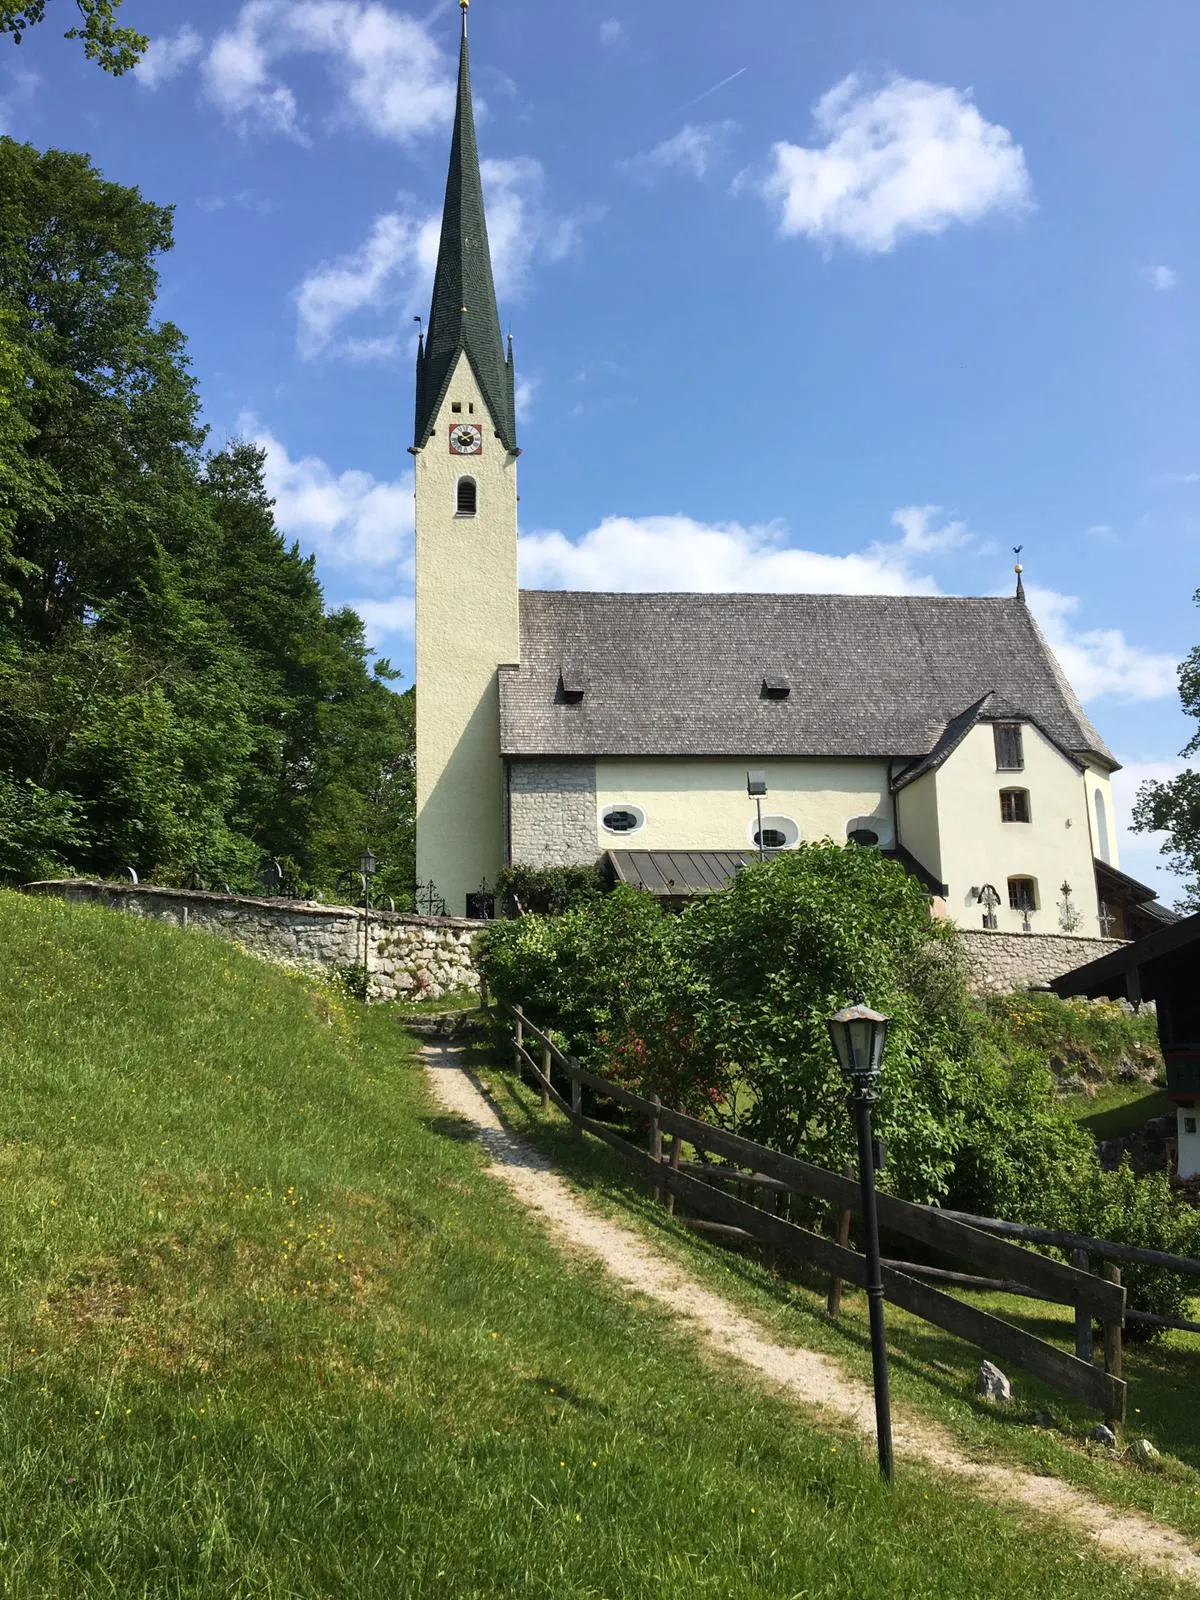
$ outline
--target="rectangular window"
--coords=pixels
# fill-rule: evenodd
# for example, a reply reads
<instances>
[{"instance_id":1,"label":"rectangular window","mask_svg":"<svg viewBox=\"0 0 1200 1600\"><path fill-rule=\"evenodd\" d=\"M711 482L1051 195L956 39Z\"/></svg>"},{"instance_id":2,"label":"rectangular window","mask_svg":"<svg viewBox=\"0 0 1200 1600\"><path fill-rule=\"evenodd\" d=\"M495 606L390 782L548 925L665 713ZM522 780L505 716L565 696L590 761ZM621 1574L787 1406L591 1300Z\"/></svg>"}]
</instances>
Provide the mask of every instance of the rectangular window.
<instances>
[{"instance_id":1,"label":"rectangular window","mask_svg":"<svg viewBox=\"0 0 1200 1600\"><path fill-rule=\"evenodd\" d=\"M1022 739L1022 727L1018 724L994 724L994 736L997 770L1023 770L1024 765Z\"/></svg>"},{"instance_id":2,"label":"rectangular window","mask_svg":"<svg viewBox=\"0 0 1200 1600\"><path fill-rule=\"evenodd\" d=\"M1036 890L1034 880L1027 878L1009 878L1008 883L1010 909L1018 911L1033 911L1037 909L1036 900Z\"/></svg>"},{"instance_id":3,"label":"rectangular window","mask_svg":"<svg viewBox=\"0 0 1200 1600\"><path fill-rule=\"evenodd\" d=\"M452 402L452 413L461 415L463 407L461 402Z\"/></svg>"},{"instance_id":4,"label":"rectangular window","mask_svg":"<svg viewBox=\"0 0 1200 1600\"><path fill-rule=\"evenodd\" d=\"M1002 821L1008 823L1028 823L1030 819L1029 800L1028 790L1002 790L1000 796Z\"/></svg>"}]
</instances>

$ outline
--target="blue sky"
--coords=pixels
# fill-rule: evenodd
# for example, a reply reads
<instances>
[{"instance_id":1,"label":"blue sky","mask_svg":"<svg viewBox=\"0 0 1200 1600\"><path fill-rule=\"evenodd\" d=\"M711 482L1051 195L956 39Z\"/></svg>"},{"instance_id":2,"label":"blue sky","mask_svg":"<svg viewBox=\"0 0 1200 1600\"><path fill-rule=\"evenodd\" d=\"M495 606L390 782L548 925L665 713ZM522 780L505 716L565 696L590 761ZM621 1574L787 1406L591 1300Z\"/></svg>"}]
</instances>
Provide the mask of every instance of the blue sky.
<instances>
[{"instance_id":1,"label":"blue sky","mask_svg":"<svg viewBox=\"0 0 1200 1600\"><path fill-rule=\"evenodd\" d=\"M1195 94L1200 15L1192 0L1147 0L1136 8L1038 0L763 0L751 9L708 0L603 1L595 8L542 0L474 0L472 55L502 315L515 334L522 397L522 579L531 586L1006 592L1019 543L1033 607L1125 771L1117 795L1126 805L1141 776L1173 772L1190 727L1178 709L1174 667L1200 635L1191 593L1200 583L1200 103ZM411 669L411 317L426 310L452 107L458 4L409 11L367 0L126 1L126 14L157 40L139 73L112 82L57 36L69 8L52 0L48 21L18 49L0 45L0 129L36 144L88 150L106 175L177 207L177 248L163 264L161 310L185 329L215 441L241 430L266 443L281 526L317 556L328 597L358 603L380 648ZM1122 864L1170 893L1151 842L1126 839Z\"/></svg>"}]
</instances>

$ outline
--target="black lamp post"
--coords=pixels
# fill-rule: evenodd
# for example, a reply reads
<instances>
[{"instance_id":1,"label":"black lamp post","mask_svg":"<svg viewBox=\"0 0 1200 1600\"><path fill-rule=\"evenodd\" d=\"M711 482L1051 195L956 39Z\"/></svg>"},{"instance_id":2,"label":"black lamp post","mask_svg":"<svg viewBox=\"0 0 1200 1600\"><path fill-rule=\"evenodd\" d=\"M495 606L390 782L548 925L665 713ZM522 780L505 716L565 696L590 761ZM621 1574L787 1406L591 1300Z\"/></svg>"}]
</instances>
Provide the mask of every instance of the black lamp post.
<instances>
[{"instance_id":1,"label":"black lamp post","mask_svg":"<svg viewBox=\"0 0 1200 1600\"><path fill-rule=\"evenodd\" d=\"M884 1322L884 1300L875 1188L876 1165L882 1166L872 1134L871 1109L877 1098L878 1083L886 1041L889 1019L859 1003L839 1011L827 1024L838 1061L851 1086L856 1119L867 1269L867 1287L880 1472L890 1482L893 1472L890 1401Z\"/></svg>"},{"instance_id":2,"label":"black lamp post","mask_svg":"<svg viewBox=\"0 0 1200 1600\"><path fill-rule=\"evenodd\" d=\"M368 846L360 855L359 870L363 881L364 899L363 905L364 917L364 931L363 968L369 983L370 918L372 881L378 870L378 860Z\"/></svg>"},{"instance_id":3,"label":"black lamp post","mask_svg":"<svg viewBox=\"0 0 1200 1600\"><path fill-rule=\"evenodd\" d=\"M760 861L765 860L765 850L763 841L762 810L761 800L768 793L765 770L753 769L747 772L747 795L756 800L757 818L757 842Z\"/></svg>"}]
</instances>

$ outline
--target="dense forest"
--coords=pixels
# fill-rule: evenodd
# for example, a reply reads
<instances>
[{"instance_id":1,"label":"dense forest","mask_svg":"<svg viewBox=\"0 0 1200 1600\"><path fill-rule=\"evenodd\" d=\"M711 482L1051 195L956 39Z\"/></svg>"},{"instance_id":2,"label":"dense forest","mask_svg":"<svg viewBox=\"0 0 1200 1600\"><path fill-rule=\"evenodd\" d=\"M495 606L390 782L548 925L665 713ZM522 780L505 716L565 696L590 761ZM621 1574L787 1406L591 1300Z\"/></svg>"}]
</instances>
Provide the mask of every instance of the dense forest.
<instances>
[{"instance_id":1,"label":"dense forest","mask_svg":"<svg viewBox=\"0 0 1200 1600\"><path fill-rule=\"evenodd\" d=\"M172 246L172 212L105 180L85 155L36 149L3 137L0 141L0 882L64 872L111 875L127 867L163 883L195 879L252 888L265 861L276 858L295 891L330 893L369 843L383 863L378 892L407 899L413 880L413 698L392 688L397 676L386 661L371 660L360 618L350 609L327 610L312 562L278 530L263 482L263 453L244 440L209 449L183 333L155 316L158 259Z\"/></svg>"}]
</instances>

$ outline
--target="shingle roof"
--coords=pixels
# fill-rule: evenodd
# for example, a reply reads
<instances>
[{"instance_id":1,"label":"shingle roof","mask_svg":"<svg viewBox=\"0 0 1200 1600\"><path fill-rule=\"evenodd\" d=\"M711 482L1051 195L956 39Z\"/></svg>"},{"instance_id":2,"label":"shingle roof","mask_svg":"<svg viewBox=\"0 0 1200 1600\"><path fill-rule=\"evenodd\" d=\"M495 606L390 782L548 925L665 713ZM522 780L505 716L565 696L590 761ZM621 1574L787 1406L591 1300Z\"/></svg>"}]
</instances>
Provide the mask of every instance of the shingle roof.
<instances>
[{"instance_id":1,"label":"shingle roof","mask_svg":"<svg viewBox=\"0 0 1200 1600\"><path fill-rule=\"evenodd\" d=\"M417 365L415 447L426 445L442 404L460 352L465 351L502 442L508 450L516 449L516 433L512 357L505 358L495 295L473 111L467 35L463 26L456 112L427 338L423 342Z\"/></svg>"},{"instance_id":2,"label":"shingle roof","mask_svg":"<svg viewBox=\"0 0 1200 1600\"><path fill-rule=\"evenodd\" d=\"M521 598L521 665L500 670L501 750L510 756L825 756L918 758L933 750L952 721L991 691L999 714L1034 719L1063 747L1117 765L1068 684L1023 601L1012 599L789 594L597 593L523 591ZM567 660L587 684L582 700L566 704L560 691L560 669ZM793 687L786 700L763 697L764 676L784 674Z\"/></svg>"}]
</instances>

